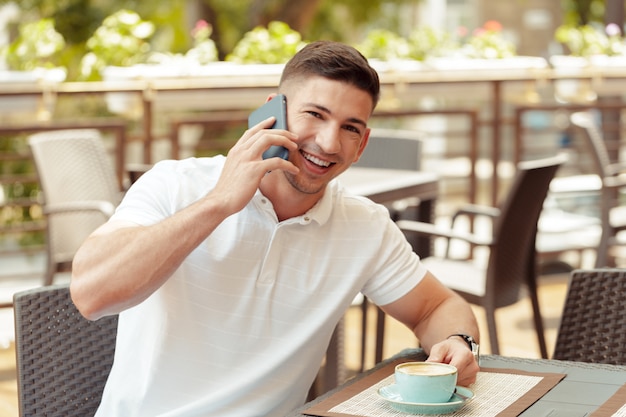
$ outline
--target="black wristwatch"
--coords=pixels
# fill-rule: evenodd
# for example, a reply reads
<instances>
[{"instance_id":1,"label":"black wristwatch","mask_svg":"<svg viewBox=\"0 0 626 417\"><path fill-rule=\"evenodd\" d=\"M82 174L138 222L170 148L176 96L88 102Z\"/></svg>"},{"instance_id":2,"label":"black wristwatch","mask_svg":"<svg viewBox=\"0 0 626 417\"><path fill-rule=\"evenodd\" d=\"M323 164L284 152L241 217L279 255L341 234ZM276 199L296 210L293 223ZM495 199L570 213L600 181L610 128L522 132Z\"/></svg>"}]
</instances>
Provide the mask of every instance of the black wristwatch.
<instances>
[{"instance_id":1,"label":"black wristwatch","mask_svg":"<svg viewBox=\"0 0 626 417\"><path fill-rule=\"evenodd\" d=\"M472 336L464 334L453 334L449 336L448 337L448 338L453 337L459 337L463 339L467 344L477 362L479 362L479 352L480 346Z\"/></svg>"}]
</instances>

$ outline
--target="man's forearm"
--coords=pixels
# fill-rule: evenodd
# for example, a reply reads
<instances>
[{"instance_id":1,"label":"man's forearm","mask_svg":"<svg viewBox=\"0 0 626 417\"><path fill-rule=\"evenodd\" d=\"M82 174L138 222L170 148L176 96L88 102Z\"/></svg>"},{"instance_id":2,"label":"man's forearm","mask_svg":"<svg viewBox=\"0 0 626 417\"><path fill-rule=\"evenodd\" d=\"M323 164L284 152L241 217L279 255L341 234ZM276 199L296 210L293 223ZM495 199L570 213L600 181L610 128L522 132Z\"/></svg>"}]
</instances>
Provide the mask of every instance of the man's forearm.
<instances>
[{"instance_id":1,"label":"man's forearm","mask_svg":"<svg viewBox=\"0 0 626 417\"><path fill-rule=\"evenodd\" d=\"M425 320L417 325L413 331L420 341L420 345L424 348L426 352L429 352L433 345L447 339L450 335L457 334L466 334L472 336L478 343L480 339L479 328L472 310L470 306L459 296L455 295L445 301Z\"/></svg>"}]
</instances>

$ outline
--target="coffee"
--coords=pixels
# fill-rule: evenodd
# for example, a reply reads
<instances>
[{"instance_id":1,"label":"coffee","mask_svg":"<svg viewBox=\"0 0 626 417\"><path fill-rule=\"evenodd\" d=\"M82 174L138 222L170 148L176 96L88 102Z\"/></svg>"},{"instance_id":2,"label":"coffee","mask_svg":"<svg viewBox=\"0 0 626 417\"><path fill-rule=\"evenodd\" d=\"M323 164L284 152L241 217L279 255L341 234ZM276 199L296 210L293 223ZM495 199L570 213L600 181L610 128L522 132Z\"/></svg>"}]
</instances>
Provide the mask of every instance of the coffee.
<instances>
[{"instance_id":1,"label":"coffee","mask_svg":"<svg viewBox=\"0 0 626 417\"><path fill-rule=\"evenodd\" d=\"M398 391L403 401L415 403L443 403L449 401L453 394L456 387L457 375L457 371L456 367L446 364L431 362L407 362L396 366L395 371L395 380Z\"/></svg>"},{"instance_id":2,"label":"coffee","mask_svg":"<svg viewBox=\"0 0 626 417\"><path fill-rule=\"evenodd\" d=\"M423 366L417 366L410 364L400 367L398 371L411 375L437 375L448 374L455 371L445 367L441 367L424 363Z\"/></svg>"}]
</instances>

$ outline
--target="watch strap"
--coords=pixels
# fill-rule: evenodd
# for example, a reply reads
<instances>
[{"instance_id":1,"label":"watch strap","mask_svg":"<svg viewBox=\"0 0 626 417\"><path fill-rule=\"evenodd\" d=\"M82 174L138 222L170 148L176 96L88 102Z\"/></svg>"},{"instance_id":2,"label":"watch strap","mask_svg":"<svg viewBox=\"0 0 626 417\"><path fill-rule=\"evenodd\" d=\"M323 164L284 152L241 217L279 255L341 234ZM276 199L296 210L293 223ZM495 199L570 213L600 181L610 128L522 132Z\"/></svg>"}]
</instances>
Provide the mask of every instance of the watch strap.
<instances>
[{"instance_id":1,"label":"watch strap","mask_svg":"<svg viewBox=\"0 0 626 417\"><path fill-rule=\"evenodd\" d=\"M474 345L478 344L477 343L473 337L469 335L463 334L453 334L447 337L448 338L455 337L459 337L463 339L467 344L470 350L473 351L475 350Z\"/></svg>"}]
</instances>

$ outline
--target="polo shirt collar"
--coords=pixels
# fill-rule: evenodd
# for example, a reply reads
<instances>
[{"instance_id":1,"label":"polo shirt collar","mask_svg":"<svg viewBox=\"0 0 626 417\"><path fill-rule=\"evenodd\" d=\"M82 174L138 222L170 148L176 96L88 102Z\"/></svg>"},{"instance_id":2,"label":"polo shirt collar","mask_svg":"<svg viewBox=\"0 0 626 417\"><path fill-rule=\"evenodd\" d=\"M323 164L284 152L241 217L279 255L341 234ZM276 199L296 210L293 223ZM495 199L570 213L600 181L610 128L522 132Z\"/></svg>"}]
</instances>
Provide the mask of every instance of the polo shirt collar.
<instances>
[{"instance_id":1,"label":"polo shirt collar","mask_svg":"<svg viewBox=\"0 0 626 417\"><path fill-rule=\"evenodd\" d=\"M324 224L329 220L338 191L340 186L337 180L335 179L328 184L322 198L309 210L304 214L300 216L286 220L285 223L295 223L308 224L314 221L320 225ZM254 198L257 202L265 199L269 202L263 194L258 189ZM258 202L256 206L260 206Z\"/></svg>"}]
</instances>

